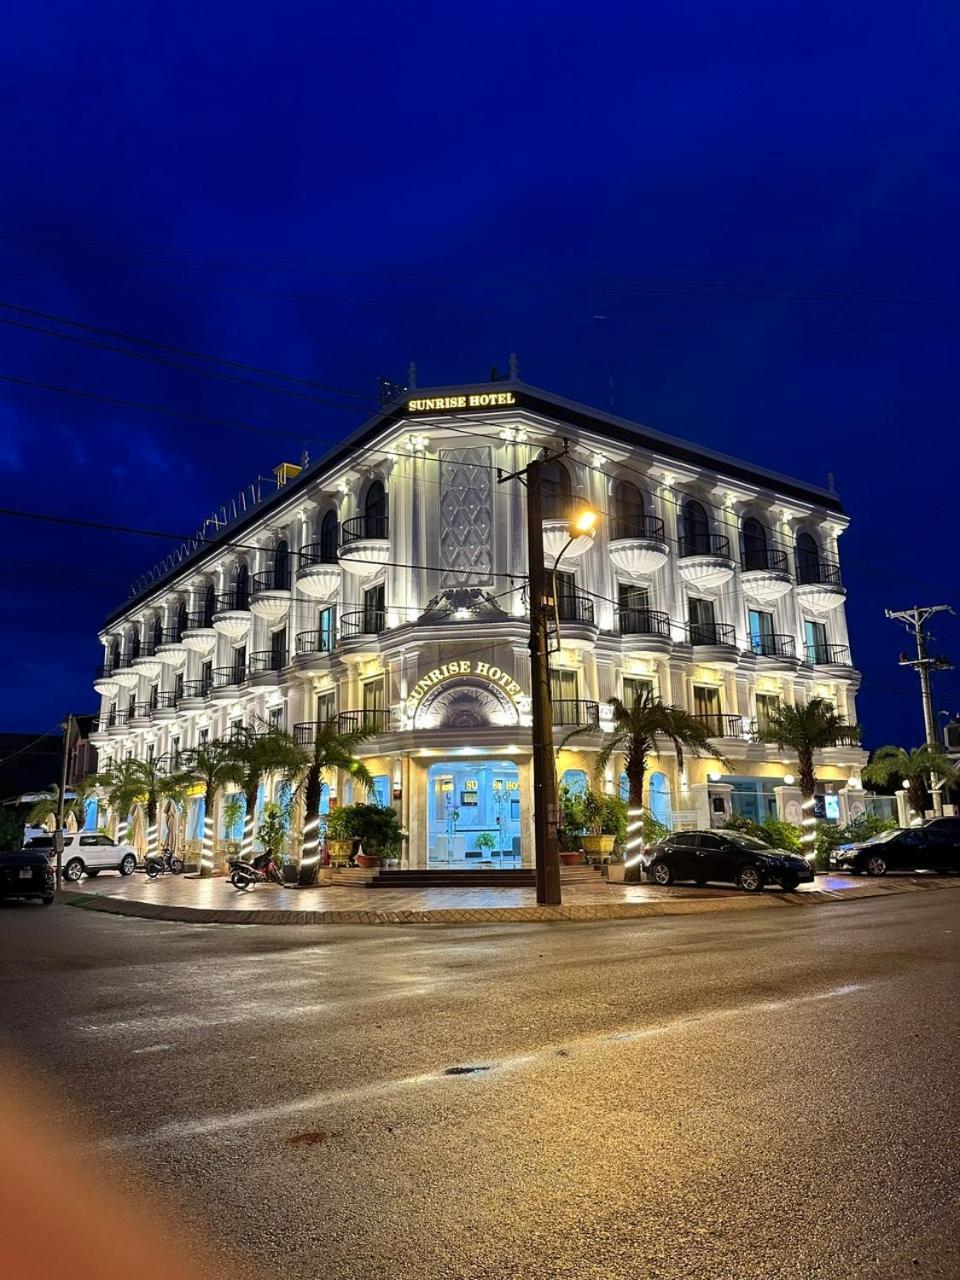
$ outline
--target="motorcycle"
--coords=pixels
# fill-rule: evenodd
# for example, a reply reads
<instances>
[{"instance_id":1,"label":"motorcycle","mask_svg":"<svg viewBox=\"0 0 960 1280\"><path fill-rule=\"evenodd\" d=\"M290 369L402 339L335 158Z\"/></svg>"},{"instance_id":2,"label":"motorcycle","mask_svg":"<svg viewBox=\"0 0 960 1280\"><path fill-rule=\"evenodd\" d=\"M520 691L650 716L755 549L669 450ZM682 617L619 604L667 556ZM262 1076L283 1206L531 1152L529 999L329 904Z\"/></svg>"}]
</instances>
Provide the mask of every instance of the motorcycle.
<instances>
[{"instance_id":1,"label":"motorcycle","mask_svg":"<svg viewBox=\"0 0 960 1280\"><path fill-rule=\"evenodd\" d=\"M173 853L169 846L165 846L159 855L148 855L145 864L146 875L153 879L165 873L180 875L184 869L184 863L182 859Z\"/></svg>"},{"instance_id":2,"label":"motorcycle","mask_svg":"<svg viewBox=\"0 0 960 1280\"><path fill-rule=\"evenodd\" d=\"M266 851L249 862L237 857L230 859L228 864L230 869L229 881L238 890L246 890L256 884L271 882L283 885L283 876L270 851Z\"/></svg>"}]
</instances>

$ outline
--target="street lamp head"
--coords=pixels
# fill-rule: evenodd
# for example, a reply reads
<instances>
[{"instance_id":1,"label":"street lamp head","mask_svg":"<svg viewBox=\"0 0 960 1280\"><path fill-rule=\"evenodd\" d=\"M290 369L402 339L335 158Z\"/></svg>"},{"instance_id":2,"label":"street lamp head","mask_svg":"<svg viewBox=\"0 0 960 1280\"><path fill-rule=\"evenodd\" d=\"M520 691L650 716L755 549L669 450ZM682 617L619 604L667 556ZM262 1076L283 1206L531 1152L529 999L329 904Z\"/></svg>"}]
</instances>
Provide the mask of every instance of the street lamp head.
<instances>
[{"instance_id":1,"label":"street lamp head","mask_svg":"<svg viewBox=\"0 0 960 1280\"><path fill-rule=\"evenodd\" d=\"M573 538L593 534L601 517L597 511L589 507L585 507L575 513L570 524L570 536Z\"/></svg>"}]
</instances>

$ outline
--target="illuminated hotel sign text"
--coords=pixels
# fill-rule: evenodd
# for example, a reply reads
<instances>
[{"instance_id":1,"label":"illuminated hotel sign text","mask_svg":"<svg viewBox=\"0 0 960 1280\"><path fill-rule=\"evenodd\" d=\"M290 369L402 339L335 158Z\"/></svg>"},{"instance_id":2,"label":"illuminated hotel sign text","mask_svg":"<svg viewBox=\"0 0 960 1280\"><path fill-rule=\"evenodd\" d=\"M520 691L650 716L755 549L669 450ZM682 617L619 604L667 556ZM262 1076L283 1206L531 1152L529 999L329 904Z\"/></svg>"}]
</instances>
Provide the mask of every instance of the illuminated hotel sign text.
<instances>
[{"instance_id":1,"label":"illuminated hotel sign text","mask_svg":"<svg viewBox=\"0 0 960 1280\"><path fill-rule=\"evenodd\" d=\"M430 398L412 398L406 403L408 412L417 413L492 407L505 407L514 406L518 403L515 395L512 391L500 392L480 393Z\"/></svg>"},{"instance_id":2,"label":"illuminated hotel sign text","mask_svg":"<svg viewBox=\"0 0 960 1280\"><path fill-rule=\"evenodd\" d=\"M506 672L494 665L479 661L474 663L470 660L460 660L447 663L431 670L414 685L406 700L406 710L412 715L424 696L439 683L457 677L470 676L479 677L501 688L513 702L524 695L521 686Z\"/></svg>"}]
</instances>

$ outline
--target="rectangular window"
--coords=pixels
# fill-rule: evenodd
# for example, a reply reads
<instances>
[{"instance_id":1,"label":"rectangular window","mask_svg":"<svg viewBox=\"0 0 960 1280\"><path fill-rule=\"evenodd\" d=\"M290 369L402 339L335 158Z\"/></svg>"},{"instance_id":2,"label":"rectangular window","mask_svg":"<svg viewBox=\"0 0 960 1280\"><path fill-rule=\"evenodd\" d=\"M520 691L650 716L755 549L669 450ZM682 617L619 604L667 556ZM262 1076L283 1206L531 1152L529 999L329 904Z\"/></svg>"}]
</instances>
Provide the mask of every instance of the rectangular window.
<instances>
[{"instance_id":1,"label":"rectangular window","mask_svg":"<svg viewBox=\"0 0 960 1280\"><path fill-rule=\"evenodd\" d=\"M268 712L268 722L271 728L279 730L283 729L283 716L284 710L283 706L270 708Z\"/></svg>"},{"instance_id":2,"label":"rectangular window","mask_svg":"<svg viewBox=\"0 0 960 1280\"><path fill-rule=\"evenodd\" d=\"M135 693L129 696L128 705L128 717L133 717L136 705L136 698Z\"/></svg>"},{"instance_id":3,"label":"rectangular window","mask_svg":"<svg viewBox=\"0 0 960 1280\"><path fill-rule=\"evenodd\" d=\"M158 707L159 699L159 686L155 684L150 687L149 704L151 709L155 709Z\"/></svg>"},{"instance_id":4,"label":"rectangular window","mask_svg":"<svg viewBox=\"0 0 960 1280\"><path fill-rule=\"evenodd\" d=\"M691 598L688 603L688 616L690 640L692 644L709 644L716 643L717 638L714 605L713 601L707 599Z\"/></svg>"},{"instance_id":5,"label":"rectangular window","mask_svg":"<svg viewBox=\"0 0 960 1280\"><path fill-rule=\"evenodd\" d=\"M180 737L172 737L170 744L170 760L171 768L176 769L179 767L180 753Z\"/></svg>"},{"instance_id":6,"label":"rectangular window","mask_svg":"<svg viewBox=\"0 0 960 1280\"><path fill-rule=\"evenodd\" d=\"M148 763L153 762L155 757L155 745L151 743L147 744L146 753L146 759Z\"/></svg>"},{"instance_id":7,"label":"rectangular window","mask_svg":"<svg viewBox=\"0 0 960 1280\"><path fill-rule=\"evenodd\" d=\"M280 671L286 663L286 638L287 634L285 628L271 633L271 670Z\"/></svg>"},{"instance_id":8,"label":"rectangular window","mask_svg":"<svg viewBox=\"0 0 960 1280\"><path fill-rule=\"evenodd\" d=\"M316 707L316 720L322 724L334 719L336 715L336 695L335 691L332 690L317 694Z\"/></svg>"},{"instance_id":9,"label":"rectangular window","mask_svg":"<svg viewBox=\"0 0 960 1280\"><path fill-rule=\"evenodd\" d=\"M575 701L578 697L578 674L576 670L552 669L550 673L551 696L552 702L563 701Z\"/></svg>"},{"instance_id":10,"label":"rectangular window","mask_svg":"<svg viewBox=\"0 0 960 1280\"><path fill-rule=\"evenodd\" d=\"M213 676L213 667L212 660L207 660L202 663L200 677L202 690L207 693L212 686Z\"/></svg>"},{"instance_id":11,"label":"rectangular window","mask_svg":"<svg viewBox=\"0 0 960 1280\"><path fill-rule=\"evenodd\" d=\"M645 695L653 696L653 682L646 679L625 676L622 681L623 687L623 694L622 701L629 710L637 700Z\"/></svg>"},{"instance_id":12,"label":"rectangular window","mask_svg":"<svg viewBox=\"0 0 960 1280\"><path fill-rule=\"evenodd\" d=\"M242 683L245 678L246 662L246 646L244 645L234 649L233 654L232 666L233 670L233 683Z\"/></svg>"},{"instance_id":13,"label":"rectangular window","mask_svg":"<svg viewBox=\"0 0 960 1280\"><path fill-rule=\"evenodd\" d=\"M318 634L318 652L332 652L335 642L335 622L336 614L335 607L328 607L319 611L317 628Z\"/></svg>"},{"instance_id":14,"label":"rectangular window","mask_svg":"<svg viewBox=\"0 0 960 1280\"><path fill-rule=\"evenodd\" d=\"M650 594L648 588L634 586L618 582L618 602L621 612L631 610L647 612L650 608Z\"/></svg>"},{"instance_id":15,"label":"rectangular window","mask_svg":"<svg viewBox=\"0 0 960 1280\"><path fill-rule=\"evenodd\" d=\"M201 728L198 732L198 745L202 747L208 743L209 739L209 729L205 728Z\"/></svg>"},{"instance_id":16,"label":"rectangular window","mask_svg":"<svg viewBox=\"0 0 960 1280\"><path fill-rule=\"evenodd\" d=\"M757 694L756 699L757 726L761 733L768 731L771 719L780 709L780 698L776 695Z\"/></svg>"},{"instance_id":17,"label":"rectangular window","mask_svg":"<svg viewBox=\"0 0 960 1280\"><path fill-rule=\"evenodd\" d=\"M753 653L770 656L774 651L773 635L774 631L774 619L771 613L754 609L749 609L748 616L751 649Z\"/></svg>"},{"instance_id":18,"label":"rectangular window","mask_svg":"<svg viewBox=\"0 0 960 1280\"><path fill-rule=\"evenodd\" d=\"M184 680L183 672L176 674L174 678L174 700L178 701L183 698Z\"/></svg>"},{"instance_id":19,"label":"rectangular window","mask_svg":"<svg viewBox=\"0 0 960 1280\"><path fill-rule=\"evenodd\" d=\"M804 620L805 654L808 663L826 663L829 658L826 627L825 623L809 620Z\"/></svg>"},{"instance_id":20,"label":"rectangular window","mask_svg":"<svg viewBox=\"0 0 960 1280\"><path fill-rule=\"evenodd\" d=\"M693 692L694 696L694 714L700 718L714 717L719 718L721 710L720 701L720 692L718 688L707 686L694 686Z\"/></svg>"},{"instance_id":21,"label":"rectangular window","mask_svg":"<svg viewBox=\"0 0 960 1280\"><path fill-rule=\"evenodd\" d=\"M557 616L560 621L577 621L577 602L576 579L574 574L567 572L560 571L554 574L556 595L556 608Z\"/></svg>"},{"instance_id":22,"label":"rectangular window","mask_svg":"<svg viewBox=\"0 0 960 1280\"><path fill-rule=\"evenodd\" d=\"M385 706L385 692L384 679L382 676L362 682L362 707L365 712L378 712L383 710Z\"/></svg>"},{"instance_id":23,"label":"rectangular window","mask_svg":"<svg viewBox=\"0 0 960 1280\"><path fill-rule=\"evenodd\" d=\"M377 634L385 629L385 587L382 583L364 591L363 600L363 629L365 634Z\"/></svg>"}]
</instances>

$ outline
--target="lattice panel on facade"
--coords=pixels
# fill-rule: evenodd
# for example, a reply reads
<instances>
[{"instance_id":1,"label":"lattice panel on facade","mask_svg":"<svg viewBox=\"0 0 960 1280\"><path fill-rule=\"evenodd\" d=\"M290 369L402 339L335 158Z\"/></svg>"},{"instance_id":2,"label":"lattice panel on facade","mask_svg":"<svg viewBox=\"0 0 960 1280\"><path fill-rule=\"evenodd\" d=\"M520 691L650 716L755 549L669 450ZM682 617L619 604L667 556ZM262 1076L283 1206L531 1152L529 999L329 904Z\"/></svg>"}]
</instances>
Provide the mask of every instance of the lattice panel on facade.
<instances>
[{"instance_id":1,"label":"lattice panel on facade","mask_svg":"<svg viewBox=\"0 0 960 1280\"><path fill-rule=\"evenodd\" d=\"M487 446L440 451L440 549L443 586L469 585L478 586L491 582L492 558L492 486L491 451Z\"/></svg>"}]
</instances>

